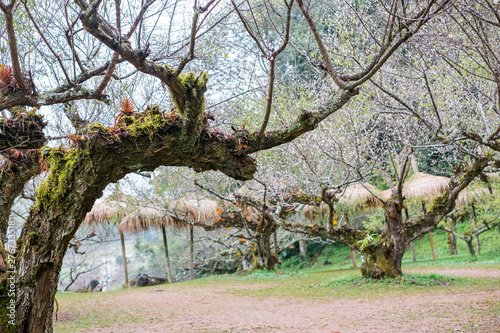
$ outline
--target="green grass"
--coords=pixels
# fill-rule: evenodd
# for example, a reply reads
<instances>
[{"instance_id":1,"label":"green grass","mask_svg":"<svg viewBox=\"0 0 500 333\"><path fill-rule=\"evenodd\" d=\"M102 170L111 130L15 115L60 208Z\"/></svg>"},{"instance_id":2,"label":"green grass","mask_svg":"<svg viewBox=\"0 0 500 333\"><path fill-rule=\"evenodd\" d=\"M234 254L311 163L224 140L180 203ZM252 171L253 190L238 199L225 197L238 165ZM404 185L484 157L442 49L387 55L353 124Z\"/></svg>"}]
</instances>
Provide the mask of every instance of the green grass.
<instances>
[{"instance_id":1,"label":"green grass","mask_svg":"<svg viewBox=\"0 0 500 333\"><path fill-rule=\"evenodd\" d=\"M410 251L404 256L403 271L409 272L400 278L383 280L361 279L360 269L352 269L350 250L346 246L336 245L325 249L319 254L305 261L293 257L280 265L276 271L256 271L249 275L241 274L211 276L193 281L135 289L119 290L102 293L79 294L68 292L57 293L57 298L61 306L60 311L72 314L71 320L55 322L55 332L83 332L100 327L112 327L118 324L142 323L146 325L152 320L159 322L164 320L154 315L144 316L140 307L134 305L120 306L120 299L131 293L144 293L144 297L153 290L167 290L187 292L194 290L209 290L215 293L248 297L265 298L274 297L284 299L312 299L323 300L349 298L368 300L383 297L392 296L464 293L490 290L500 287L500 279L486 278L467 278L447 276L432 273L428 274L414 274L414 270L434 268L462 268L466 267L496 269L500 269L500 235L496 228L481 236L483 254L476 257L469 256L465 243L457 242L459 255L449 255L446 233L437 230L434 235L438 260L433 261L428 236L415 242L417 261L413 263ZM486 304L482 307L493 314L500 312L500 302L493 304ZM476 307L471 307L470 311L478 311ZM358 266L362 265L358 257ZM332 263L325 265L326 260Z\"/></svg>"},{"instance_id":2,"label":"green grass","mask_svg":"<svg viewBox=\"0 0 500 333\"><path fill-rule=\"evenodd\" d=\"M402 297L406 295L442 295L486 291L500 288L500 279L488 278L468 278L438 275L434 273L424 274L409 273L399 278L378 280L361 278L359 269L334 269L326 270L323 266L321 271L258 271L246 276L237 274L229 275L213 276L186 282L141 288L97 293L78 294L67 292L58 293L57 298L61 307L60 310L73 315L70 321L55 322L55 332L83 332L100 327L112 327L118 324L139 323L146 325L152 322L160 322L164 320L160 314L144 314L144 309L134 305L121 305L123 297L135 293L142 293L145 301L152 291L161 290L185 293L207 290L218 294L257 298L301 299L327 300L342 299L360 299L367 300L385 297ZM500 269L500 264L483 264L479 265L469 263L475 268L482 267ZM486 304L485 308L495 311L499 305ZM451 265L438 268L458 267ZM457 266L463 268L464 264Z\"/></svg>"},{"instance_id":3,"label":"green grass","mask_svg":"<svg viewBox=\"0 0 500 333\"><path fill-rule=\"evenodd\" d=\"M496 264L500 263L500 234L497 227L484 233L480 236L481 244L481 254L474 257L470 256L465 242L457 240L458 255L450 255L447 240L446 232L438 230L433 233L436 253L438 260L434 262L428 234L424 236L416 241L415 240L416 262L412 261L411 249L408 249L403 258L403 268L408 267L433 266L446 266L467 265L474 262L479 267L484 264ZM333 269L348 269L352 268L352 260L349 248L340 244L336 244L326 248L318 255L314 255L305 261L296 256L286 260L277 269L287 272L316 271L329 271ZM357 266L361 267L361 260L357 256ZM329 261L331 264L324 264Z\"/></svg>"},{"instance_id":4,"label":"green grass","mask_svg":"<svg viewBox=\"0 0 500 333\"><path fill-rule=\"evenodd\" d=\"M336 271L304 272L284 280L273 283L269 280L268 285L262 285L256 289L228 289L224 292L230 292L237 295L266 298L271 297L314 298L318 299L327 298L360 298L367 299L395 295L401 296L411 294L427 293L431 291L435 294L441 294L453 292L458 292L472 288L476 290L487 290L493 286L500 287L500 279L478 279L446 276L435 274L407 274L400 278L379 280L367 279L361 279L358 270L340 270Z\"/></svg>"}]
</instances>

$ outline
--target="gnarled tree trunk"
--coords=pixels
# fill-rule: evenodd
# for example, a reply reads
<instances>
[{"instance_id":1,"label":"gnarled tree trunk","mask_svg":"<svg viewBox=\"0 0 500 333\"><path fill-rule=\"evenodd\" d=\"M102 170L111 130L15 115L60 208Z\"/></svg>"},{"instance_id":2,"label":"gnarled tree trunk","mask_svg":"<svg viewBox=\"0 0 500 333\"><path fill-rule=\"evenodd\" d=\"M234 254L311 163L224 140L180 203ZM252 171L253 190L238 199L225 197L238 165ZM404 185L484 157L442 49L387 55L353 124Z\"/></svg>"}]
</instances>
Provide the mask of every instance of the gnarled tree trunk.
<instances>
[{"instance_id":1,"label":"gnarled tree trunk","mask_svg":"<svg viewBox=\"0 0 500 333\"><path fill-rule=\"evenodd\" d=\"M364 259L361 269L362 275L364 277L369 277L378 279L387 277L392 278L402 275L400 260L396 260L395 249L394 245L387 240L385 241L381 241L366 247L362 250L363 259Z\"/></svg>"},{"instance_id":2,"label":"gnarled tree trunk","mask_svg":"<svg viewBox=\"0 0 500 333\"><path fill-rule=\"evenodd\" d=\"M272 270L278 261L277 257L272 253L271 248L271 237L278 226L269 218L263 217L261 222L260 222L255 235L255 239L253 252L254 258L254 269L259 269Z\"/></svg>"},{"instance_id":3,"label":"gnarled tree trunk","mask_svg":"<svg viewBox=\"0 0 500 333\"><path fill-rule=\"evenodd\" d=\"M469 239L464 239L464 240L466 243L467 244L470 255L475 257L476 255L473 243L473 239L471 238Z\"/></svg>"},{"instance_id":4,"label":"gnarled tree trunk","mask_svg":"<svg viewBox=\"0 0 500 333\"><path fill-rule=\"evenodd\" d=\"M450 255L454 255L459 253L458 252L456 246L456 239L455 235L451 232L447 232L448 242L447 240L449 247L450 251Z\"/></svg>"}]
</instances>

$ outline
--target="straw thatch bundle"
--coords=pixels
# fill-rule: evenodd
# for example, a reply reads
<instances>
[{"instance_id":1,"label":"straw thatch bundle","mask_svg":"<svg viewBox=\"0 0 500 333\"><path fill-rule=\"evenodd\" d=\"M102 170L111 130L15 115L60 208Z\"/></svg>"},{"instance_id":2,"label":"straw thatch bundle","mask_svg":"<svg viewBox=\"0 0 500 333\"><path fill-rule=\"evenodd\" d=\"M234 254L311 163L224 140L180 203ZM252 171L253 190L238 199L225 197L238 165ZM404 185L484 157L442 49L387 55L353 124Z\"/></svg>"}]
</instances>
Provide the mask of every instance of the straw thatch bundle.
<instances>
[{"instance_id":1,"label":"straw thatch bundle","mask_svg":"<svg viewBox=\"0 0 500 333\"><path fill-rule=\"evenodd\" d=\"M364 183L362 184L355 184L348 186L339 201L340 203L349 204L357 203L357 207L361 209L364 208L371 208L379 206L381 203L372 193L378 193L376 187L368 183Z\"/></svg>"},{"instance_id":2,"label":"straw thatch bundle","mask_svg":"<svg viewBox=\"0 0 500 333\"><path fill-rule=\"evenodd\" d=\"M86 216L83 223L90 225L94 225L99 224L106 222L112 221L117 221L126 215L126 205L122 202L117 201L112 198L108 198L101 202L94 205L92 209Z\"/></svg>"},{"instance_id":3,"label":"straw thatch bundle","mask_svg":"<svg viewBox=\"0 0 500 333\"><path fill-rule=\"evenodd\" d=\"M380 195L381 199L386 200L390 199L390 198L392 195L392 191L390 188L386 190L380 192Z\"/></svg>"},{"instance_id":4,"label":"straw thatch bundle","mask_svg":"<svg viewBox=\"0 0 500 333\"><path fill-rule=\"evenodd\" d=\"M312 222L316 219L320 218L324 218L327 216L328 212L328 207L326 204L322 204L319 206L305 205L303 209L303 214L306 219Z\"/></svg>"},{"instance_id":5,"label":"straw thatch bundle","mask_svg":"<svg viewBox=\"0 0 500 333\"><path fill-rule=\"evenodd\" d=\"M484 197L489 194L489 193L488 189L484 188L478 188L473 190L469 189L466 189L461 192L460 193L456 201L456 205L460 206L469 204L473 202L473 201L480 200Z\"/></svg>"},{"instance_id":6,"label":"straw thatch bundle","mask_svg":"<svg viewBox=\"0 0 500 333\"><path fill-rule=\"evenodd\" d=\"M151 228L160 228L169 226L173 226L179 229L185 228L186 224L179 220L171 216L167 215L160 209L152 207L140 207L140 209L131 213L128 213L122 220L118 227L121 233L138 233L142 230L148 230Z\"/></svg>"},{"instance_id":7,"label":"straw thatch bundle","mask_svg":"<svg viewBox=\"0 0 500 333\"><path fill-rule=\"evenodd\" d=\"M403 192L404 196L409 199L423 199L429 201L438 196L444 193L444 192L448 187L450 182L450 178L441 176L436 176L424 173L419 172L415 172L405 184L404 183Z\"/></svg>"},{"instance_id":8,"label":"straw thatch bundle","mask_svg":"<svg viewBox=\"0 0 500 333\"><path fill-rule=\"evenodd\" d=\"M164 226L174 226L178 228L185 227L185 224L179 220L167 215L164 210L165 204L160 198L155 201L138 200L139 199L121 194L115 194L99 203L95 204L93 208L84 219L84 224L93 225L108 222L120 222L118 226L120 232L137 233L143 230L147 230L153 227L160 228Z\"/></svg>"},{"instance_id":9,"label":"straw thatch bundle","mask_svg":"<svg viewBox=\"0 0 500 333\"><path fill-rule=\"evenodd\" d=\"M220 215L218 211L218 202L206 198L195 200L197 199L193 199L189 200L185 198L173 201L169 205L170 210L172 208L179 218L184 218L192 222L200 222L204 223L208 221L220 218Z\"/></svg>"}]
</instances>

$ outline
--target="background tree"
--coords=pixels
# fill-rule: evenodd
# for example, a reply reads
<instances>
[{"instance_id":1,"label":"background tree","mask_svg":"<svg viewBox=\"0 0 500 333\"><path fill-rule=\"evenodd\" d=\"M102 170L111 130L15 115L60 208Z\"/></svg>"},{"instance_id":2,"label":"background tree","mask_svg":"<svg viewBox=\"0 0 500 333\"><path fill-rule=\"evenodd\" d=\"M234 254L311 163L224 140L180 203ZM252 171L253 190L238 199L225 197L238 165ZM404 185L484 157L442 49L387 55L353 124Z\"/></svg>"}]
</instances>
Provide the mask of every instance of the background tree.
<instances>
[{"instance_id":1,"label":"background tree","mask_svg":"<svg viewBox=\"0 0 500 333\"><path fill-rule=\"evenodd\" d=\"M17 242L9 238L5 245L13 259L1 267L14 266L17 290L15 327L11 325L4 329L35 332L51 332L53 301L64 254L86 214L108 185L135 171L151 171L162 165L190 167L196 171L218 170L233 178L241 180L251 179L256 170L256 162L248 155L284 144L317 127L319 123L344 106L358 91L358 87L372 77L395 51L447 5L447 1L391 1L386 13L377 5L386 30L373 40L359 63L333 63L332 55L317 28L313 3L296 2L314 38L329 79L335 83L335 90L325 89L321 101L308 111L295 113L296 120L279 129L267 130L268 126L262 126L258 133L239 129L230 135L210 128L209 123L213 116L204 112L207 101L206 95L218 90L209 90L207 69L203 61L194 62L210 52L201 46L213 47L214 40L223 41L221 23L232 15L220 1L195 2L189 12L190 20L179 19L180 8L187 2L159 3L153 0L122 5L120 1L97 1L53 2L35 7L25 1L10 0L1 4L9 47L9 61L4 60L1 77L0 108L15 120L2 122L2 133L15 133L1 139L18 143L16 127L31 129L28 134L30 138L41 130L41 117L24 108L59 104L61 110L53 109L54 115L65 114L73 132L64 146L20 152L2 152L2 156L26 159L30 156L38 156L39 163L21 164L2 180L1 190L5 196L2 206L8 208L30 178L50 168L50 172L37 190L36 201L32 206ZM129 99L121 100L119 116L115 118L114 126L109 127L90 121L98 120L106 124L112 123L111 108L102 109L98 101L106 101L105 87L121 96L129 89L136 106ZM2 267L1 310L2 326L7 319L7 272ZM168 96L170 113L157 106L142 107L157 95L160 103ZM28 32L16 31L14 21L29 18ZM179 32L173 36L171 27L181 21ZM37 138L34 150L44 144L43 138ZM265 108L263 124L267 122L270 108ZM112 79L116 80L114 89L108 86ZM138 84L120 85L129 80ZM158 22L167 22L167 26L158 26ZM2 142L1 147L15 148ZM283 2L288 9L293 2ZM6 232L6 225L2 225L2 235ZM341 7L355 12L357 8ZM162 20L169 13L170 21ZM44 20L49 14L54 19ZM9 173L2 168L2 175Z\"/></svg>"}]
</instances>

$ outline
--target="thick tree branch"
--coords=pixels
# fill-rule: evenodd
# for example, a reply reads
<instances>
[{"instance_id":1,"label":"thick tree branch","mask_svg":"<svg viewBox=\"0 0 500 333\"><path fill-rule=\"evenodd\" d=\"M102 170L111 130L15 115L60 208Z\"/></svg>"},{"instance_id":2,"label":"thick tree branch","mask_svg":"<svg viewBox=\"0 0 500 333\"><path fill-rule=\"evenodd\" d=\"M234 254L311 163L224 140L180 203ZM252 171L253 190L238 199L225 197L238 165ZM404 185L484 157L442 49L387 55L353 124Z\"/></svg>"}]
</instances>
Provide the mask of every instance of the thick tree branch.
<instances>
[{"instance_id":1,"label":"thick tree branch","mask_svg":"<svg viewBox=\"0 0 500 333\"><path fill-rule=\"evenodd\" d=\"M15 157L12 153L8 155L8 160L0 164L0 235L4 244L6 243L4 238L6 234L9 219L12 207L16 198L21 195L25 185L29 180L41 172L41 164L39 163L40 153L38 150L27 150L29 151L17 152Z\"/></svg>"},{"instance_id":2,"label":"thick tree branch","mask_svg":"<svg viewBox=\"0 0 500 333\"><path fill-rule=\"evenodd\" d=\"M7 34L9 42L9 48L14 76L19 87L26 92L29 91L29 87L24 78L21 68L19 60L19 56L18 52L17 41L15 34L13 18L13 14L14 6L16 1L11 1L9 5L4 5L0 6L0 9L4 12Z\"/></svg>"},{"instance_id":3,"label":"thick tree branch","mask_svg":"<svg viewBox=\"0 0 500 333\"><path fill-rule=\"evenodd\" d=\"M450 187L440 196L434 199L429 208L427 213L420 215L413 221L409 221L406 225L407 242L411 242L420 236L433 230L443 218L454 209L459 193L463 190L487 167L490 162L490 160L486 158L479 158L474 162L473 166L466 170L465 174L461 175L458 181L454 178L450 183Z\"/></svg>"},{"instance_id":4,"label":"thick tree branch","mask_svg":"<svg viewBox=\"0 0 500 333\"><path fill-rule=\"evenodd\" d=\"M303 134L316 128L320 122L343 107L351 98L360 92L356 89L351 91L341 90L334 94L329 101L320 107L317 112L304 111L294 122L282 129L266 132L261 139L256 132L249 134L249 141L247 153L250 154L254 152L274 147L291 141Z\"/></svg>"},{"instance_id":5,"label":"thick tree branch","mask_svg":"<svg viewBox=\"0 0 500 333\"><path fill-rule=\"evenodd\" d=\"M104 101L107 101L107 97L76 86L74 89L66 90L59 92L49 92L38 95L36 95L20 90L4 94L0 93L0 110L16 106L29 106L38 108L45 105L51 105L64 103L77 100L88 99Z\"/></svg>"},{"instance_id":6,"label":"thick tree branch","mask_svg":"<svg viewBox=\"0 0 500 333\"><path fill-rule=\"evenodd\" d=\"M150 60L146 60L144 52L134 50L131 45L127 40L122 40L122 36L118 33L117 29L113 27L100 15L96 11L96 1L91 8L85 0L75 0L84 12L81 17L81 22L87 31L105 45L122 56L127 61L137 68L139 71L157 78L169 87L171 93L178 111L189 119L195 119L200 117L202 109L204 105L204 94L206 91L206 85L208 81L208 77L204 71L197 78L193 73L187 74L177 74L175 70L169 65L159 65Z\"/></svg>"},{"instance_id":7,"label":"thick tree branch","mask_svg":"<svg viewBox=\"0 0 500 333\"><path fill-rule=\"evenodd\" d=\"M4 119L0 119L0 153L9 149L31 149L44 147L46 140L43 130L45 124L42 120L42 116L29 113L16 115L18 116L14 118Z\"/></svg>"}]
</instances>

